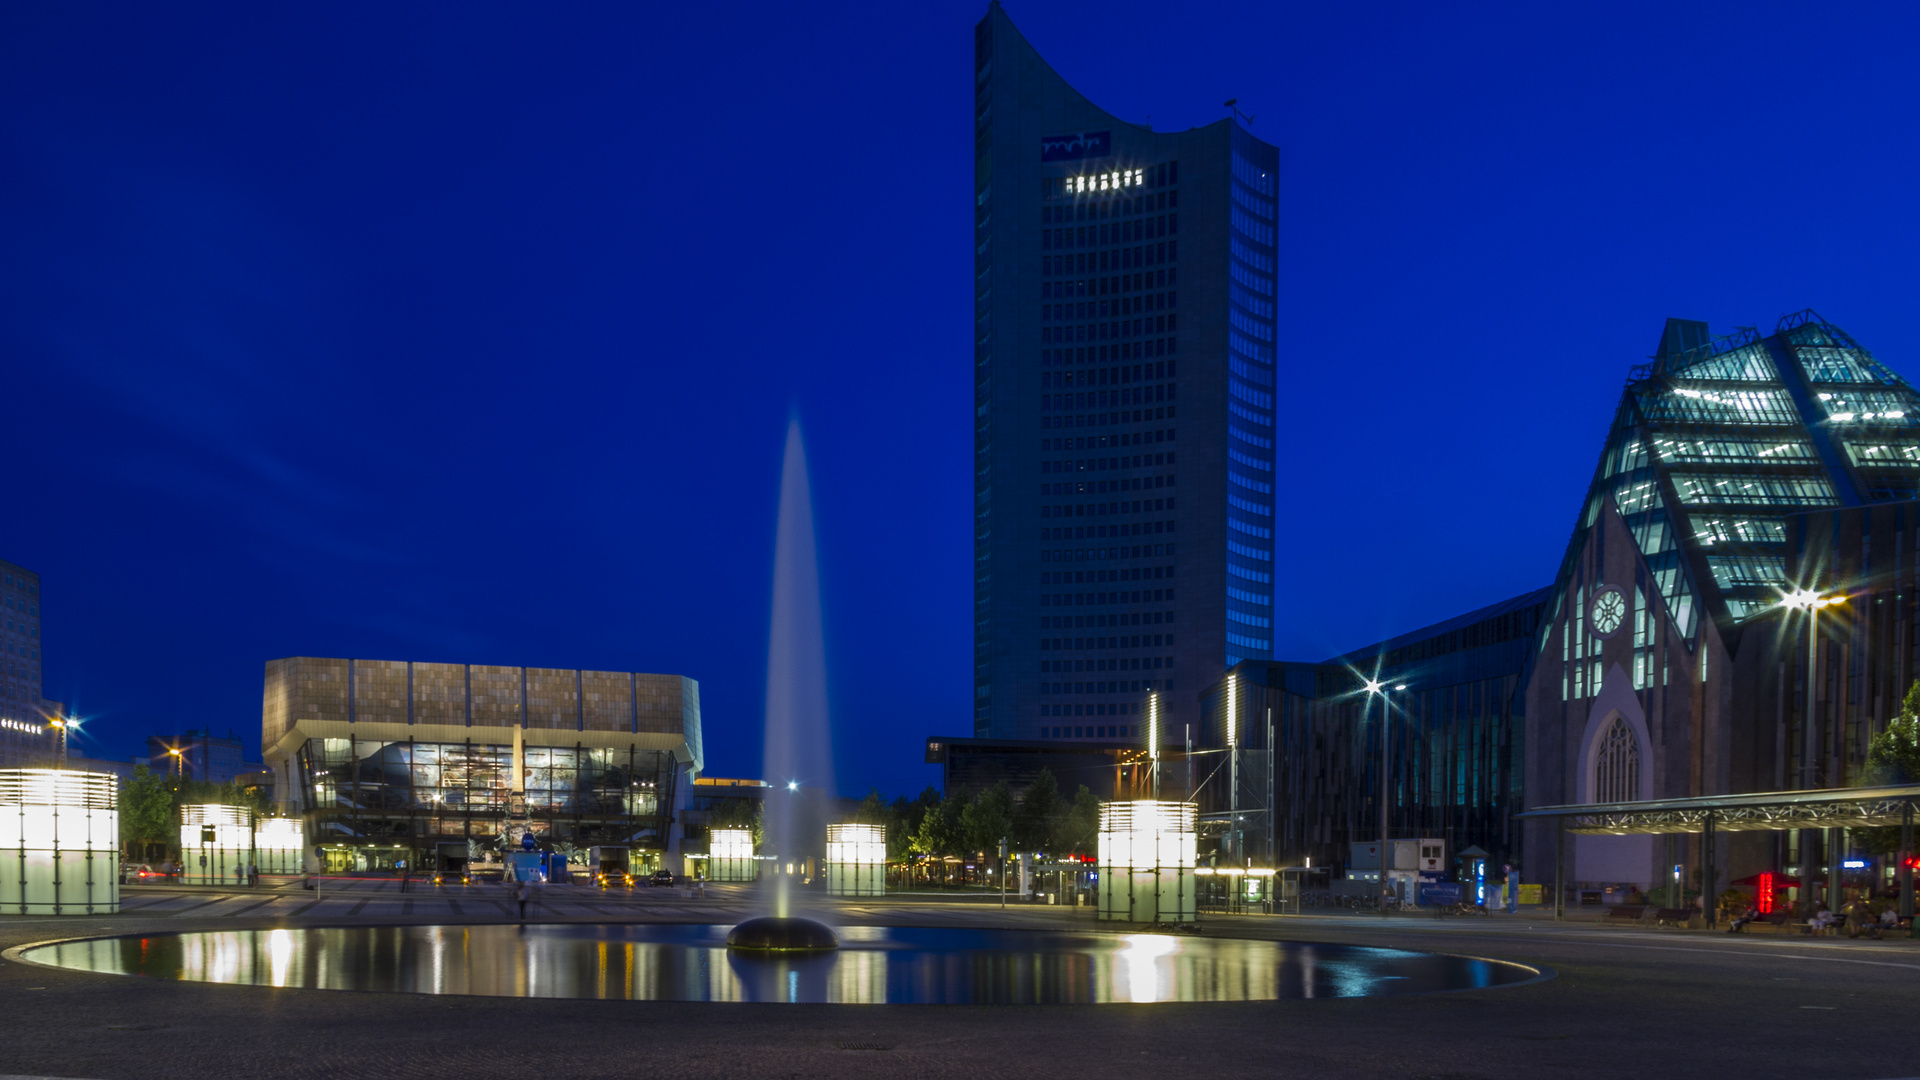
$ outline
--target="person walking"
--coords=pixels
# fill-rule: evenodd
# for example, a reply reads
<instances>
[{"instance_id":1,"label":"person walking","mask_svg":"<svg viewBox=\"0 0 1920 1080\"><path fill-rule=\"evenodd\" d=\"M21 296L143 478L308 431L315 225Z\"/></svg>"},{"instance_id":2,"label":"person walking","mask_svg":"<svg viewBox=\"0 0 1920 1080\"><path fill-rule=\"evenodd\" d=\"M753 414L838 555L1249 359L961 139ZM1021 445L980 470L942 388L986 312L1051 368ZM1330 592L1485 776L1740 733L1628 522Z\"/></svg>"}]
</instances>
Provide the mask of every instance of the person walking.
<instances>
[{"instance_id":1,"label":"person walking","mask_svg":"<svg viewBox=\"0 0 1920 1080\"><path fill-rule=\"evenodd\" d=\"M519 917L521 921L525 922L527 905L531 895L531 887L529 882L521 881L516 892L516 897L519 907Z\"/></svg>"}]
</instances>

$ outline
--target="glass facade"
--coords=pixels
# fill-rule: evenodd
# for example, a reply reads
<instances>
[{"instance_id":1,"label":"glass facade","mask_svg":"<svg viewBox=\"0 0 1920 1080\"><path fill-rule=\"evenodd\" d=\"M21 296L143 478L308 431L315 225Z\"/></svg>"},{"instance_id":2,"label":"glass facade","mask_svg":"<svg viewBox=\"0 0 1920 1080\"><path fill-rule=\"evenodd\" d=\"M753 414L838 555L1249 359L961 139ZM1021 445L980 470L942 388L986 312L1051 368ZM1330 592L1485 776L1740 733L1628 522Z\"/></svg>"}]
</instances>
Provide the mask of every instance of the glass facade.
<instances>
[{"instance_id":1,"label":"glass facade","mask_svg":"<svg viewBox=\"0 0 1920 1080\"><path fill-rule=\"evenodd\" d=\"M1169 726L1198 720L1191 692L1242 659L1272 656L1278 151L1230 120L1181 133L1158 133L1100 111L1048 68L996 4L976 28L975 312L975 737L1126 740L1137 735L1146 694L1158 691L1175 703Z\"/></svg>"},{"instance_id":2,"label":"glass facade","mask_svg":"<svg viewBox=\"0 0 1920 1080\"><path fill-rule=\"evenodd\" d=\"M1206 696L1198 746L1205 751L1241 750L1236 767L1213 769L1217 754L1195 776L1202 815L1203 851L1254 859L1255 865L1344 867L1352 845L1379 840L1381 737L1387 738L1387 806L1395 837L1448 837L1455 851L1477 844L1499 865L1518 854L1520 834L1513 817L1522 807L1524 689L1531 674L1533 643L1551 608L1551 590L1543 589L1318 664L1246 662L1235 669ZM1393 693L1391 715L1383 726L1381 698L1366 694L1362 676L1377 674L1406 689ZM1226 722L1230 701L1238 721ZM1238 834L1226 821L1238 817Z\"/></svg>"},{"instance_id":3,"label":"glass facade","mask_svg":"<svg viewBox=\"0 0 1920 1080\"><path fill-rule=\"evenodd\" d=\"M308 832L314 844L414 842L428 848L438 841L473 839L495 849L509 819L513 747L509 744L389 742L356 738L308 738L293 757L300 798L316 826ZM526 746L523 773L527 825L536 833L585 845L608 844L658 847L664 834L663 805L671 806L674 771L671 753L657 750Z\"/></svg>"},{"instance_id":4,"label":"glass facade","mask_svg":"<svg viewBox=\"0 0 1920 1080\"><path fill-rule=\"evenodd\" d=\"M1808 310L1782 319L1770 337L1749 329L1711 340L1703 323L1670 319L1654 361L1632 371L1562 572L1558 624L1568 627L1559 648L1569 662L1586 654L1590 631L1576 624L1583 590L1598 583L1576 581L1575 555L1609 497L1629 528L1644 561L1645 589L1657 594L1689 652L1697 643L1700 618L1715 618L1732 627L1767 609L1795 584L1787 573L1785 516L1809 510L1912 497L1920 480L1920 396L1840 329ZM1576 666L1563 678L1570 698L1590 695L1598 684Z\"/></svg>"}]
</instances>

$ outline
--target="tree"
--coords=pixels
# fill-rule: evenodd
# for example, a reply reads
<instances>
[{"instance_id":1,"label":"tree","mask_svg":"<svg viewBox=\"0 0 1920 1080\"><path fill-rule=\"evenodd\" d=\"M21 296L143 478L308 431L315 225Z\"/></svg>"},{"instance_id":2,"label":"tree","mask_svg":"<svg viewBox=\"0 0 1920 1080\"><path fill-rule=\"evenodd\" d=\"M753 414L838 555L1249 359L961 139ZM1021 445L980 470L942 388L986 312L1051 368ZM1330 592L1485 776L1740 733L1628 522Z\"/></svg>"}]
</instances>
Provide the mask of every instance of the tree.
<instances>
[{"instance_id":1,"label":"tree","mask_svg":"<svg viewBox=\"0 0 1920 1080\"><path fill-rule=\"evenodd\" d=\"M912 847L915 853L933 858L938 858L957 853L962 847L962 835L960 823L960 809L955 800L943 798L928 806L915 833Z\"/></svg>"},{"instance_id":2,"label":"tree","mask_svg":"<svg viewBox=\"0 0 1920 1080\"><path fill-rule=\"evenodd\" d=\"M961 814L962 831L968 850L983 853L997 852L1000 841L1009 836L1013 825L1015 802L1007 782L1003 780L991 788L981 791L968 804Z\"/></svg>"},{"instance_id":3,"label":"tree","mask_svg":"<svg viewBox=\"0 0 1920 1080\"><path fill-rule=\"evenodd\" d=\"M1920 681L1916 681L1906 695L1898 714L1889 720L1887 727L1870 742L1865 764L1855 786L1888 786L1920 783ZM1900 847L1900 826L1884 826L1854 829L1853 835L1860 848L1873 854L1884 855L1898 854Z\"/></svg>"},{"instance_id":4,"label":"tree","mask_svg":"<svg viewBox=\"0 0 1920 1080\"><path fill-rule=\"evenodd\" d=\"M1059 817L1065 812L1066 806L1061 797L1057 781L1050 769L1042 769L1022 798L1014 816L1013 843L1019 849L1029 851L1042 851L1052 848Z\"/></svg>"},{"instance_id":5,"label":"tree","mask_svg":"<svg viewBox=\"0 0 1920 1080\"><path fill-rule=\"evenodd\" d=\"M1100 815L1100 802L1085 785L1080 785L1076 791L1073 802L1061 819L1053 844L1056 853L1082 853L1091 851L1096 844Z\"/></svg>"},{"instance_id":6,"label":"tree","mask_svg":"<svg viewBox=\"0 0 1920 1080\"><path fill-rule=\"evenodd\" d=\"M759 800L728 799L717 803L707 813L709 832L715 828L749 829L756 850L761 845L764 831L764 806Z\"/></svg>"},{"instance_id":7,"label":"tree","mask_svg":"<svg viewBox=\"0 0 1920 1080\"><path fill-rule=\"evenodd\" d=\"M897 808L904 803L904 799L889 803L876 787L871 789L854 814L854 820L859 823L882 826L884 833L887 855L891 859L905 852L908 845L908 836Z\"/></svg>"},{"instance_id":8,"label":"tree","mask_svg":"<svg viewBox=\"0 0 1920 1080\"><path fill-rule=\"evenodd\" d=\"M127 781L121 794L119 815L122 837L130 845L168 844L177 838L177 816L171 778L154 772L144 765L136 765L131 779Z\"/></svg>"}]
</instances>

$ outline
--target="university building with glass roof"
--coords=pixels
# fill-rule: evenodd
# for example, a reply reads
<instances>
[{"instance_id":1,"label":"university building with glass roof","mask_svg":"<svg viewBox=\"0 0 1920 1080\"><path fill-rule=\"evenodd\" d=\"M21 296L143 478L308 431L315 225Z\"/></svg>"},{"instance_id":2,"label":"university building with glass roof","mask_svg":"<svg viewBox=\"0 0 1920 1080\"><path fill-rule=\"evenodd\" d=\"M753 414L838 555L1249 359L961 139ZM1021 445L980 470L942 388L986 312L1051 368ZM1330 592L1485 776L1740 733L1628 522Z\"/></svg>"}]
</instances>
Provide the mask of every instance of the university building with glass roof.
<instances>
[{"instance_id":1,"label":"university building with glass roof","mask_svg":"<svg viewBox=\"0 0 1920 1080\"><path fill-rule=\"evenodd\" d=\"M1380 736L1386 736L1390 828L1399 837L1438 836L1520 866L1527 881L1552 880L1552 823L1514 819L1535 807L1844 786L1858 781L1868 739L1884 727L1916 673L1920 588L1920 395L1842 329L1809 311L1782 318L1769 335L1752 328L1713 338L1703 323L1669 319L1651 361L1631 369L1552 586L1319 664L1243 663L1202 695L1204 746L1224 748L1236 723L1238 745L1261 756L1274 740L1270 855L1281 863L1344 861L1348 844L1379 839ZM1655 884L1661 865L1702 866L1701 837L1571 836L1571 883L1593 889ZM1719 880L1825 859L1850 841L1843 835L1744 832L1715 841ZM1258 766L1234 803L1267 815L1267 776ZM1393 709L1383 728L1380 696L1365 693L1367 678L1380 679ZM1216 812L1229 795L1216 789L1199 795ZM1818 595L1819 609L1782 602Z\"/></svg>"}]
</instances>

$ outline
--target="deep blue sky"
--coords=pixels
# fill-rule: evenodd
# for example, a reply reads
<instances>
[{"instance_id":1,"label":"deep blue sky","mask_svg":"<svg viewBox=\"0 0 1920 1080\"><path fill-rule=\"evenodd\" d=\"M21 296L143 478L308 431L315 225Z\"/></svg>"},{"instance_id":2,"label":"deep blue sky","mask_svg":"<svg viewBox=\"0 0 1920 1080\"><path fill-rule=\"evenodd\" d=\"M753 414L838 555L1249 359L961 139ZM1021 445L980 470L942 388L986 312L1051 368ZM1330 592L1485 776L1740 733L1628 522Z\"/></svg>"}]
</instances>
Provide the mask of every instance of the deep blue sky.
<instances>
[{"instance_id":1,"label":"deep blue sky","mask_svg":"<svg viewBox=\"0 0 1920 1080\"><path fill-rule=\"evenodd\" d=\"M780 448L789 409L803 417L811 450L842 789L919 789L923 736L969 731L971 34L982 4L927 4L337 6L13 4L0 9L0 436L0 555L45 575L48 692L90 716L90 749L119 757L146 734L208 724L257 740L262 662L294 654L670 671L702 681L710 773L756 774ZM1547 583L1556 565L1626 369L1650 353L1666 315L1707 319L1718 332L1812 305L1905 374L1917 376L1915 6L1889 4L1184 5L1012 5L1012 18L1067 79L1115 114L1170 129L1215 121L1231 96L1282 149L1283 474L1278 637L1284 655L1313 660Z\"/></svg>"}]
</instances>

